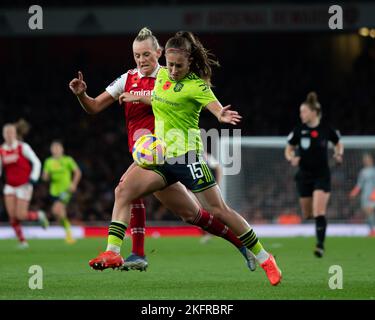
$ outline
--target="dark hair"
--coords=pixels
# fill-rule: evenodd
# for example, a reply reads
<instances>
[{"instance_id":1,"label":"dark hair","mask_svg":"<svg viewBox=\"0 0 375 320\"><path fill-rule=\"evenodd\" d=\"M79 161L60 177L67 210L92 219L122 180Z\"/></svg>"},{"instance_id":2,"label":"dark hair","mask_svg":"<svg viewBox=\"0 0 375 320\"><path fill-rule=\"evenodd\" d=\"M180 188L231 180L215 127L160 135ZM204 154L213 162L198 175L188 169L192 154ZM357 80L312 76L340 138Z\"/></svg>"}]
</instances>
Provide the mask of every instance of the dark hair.
<instances>
[{"instance_id":1,"label":"dark hair","mask_svg":"<svg viewBox=\"0 0 375 320\"><path fill-rule=\"evenodd\" d=\"M206 49L203 46L197 37L193 35L193 33L185 31L180 31L175 34L175 36L169 39L166 44L166 50L171 49L171 48L180 50L186 53L192 60L190 69L211 86L212 66L220 66L219 62L215 58L215 56Z\"/></svg>"},{"instance_id":2,"label":"dark hair","mask_svg":"<svg viewBox=\"0 0 375 320\"><path fill-rule=\"evenodd\" d=\"M151 39L152 45L154 50L162 49L162 48L159 44L159 43L157 39L153 34L151 30L146 27L145 27L141 29L138 34L134 41L138 41L139 42L144 41L148 39Z\"/></svg>"},{"instance_id":3,"label":"dark hair","mask_svg":"<svg viewBox=\"0 0 375 320\"><path fill-rule=\"evenodd\" d=\"M31 126L30 128L30 124L24 119L22 118L15 122L14 124L17 133L17 137L19 140L23 140L23 138L29 133Z\"/></svg>"},{"instance_id":4,"label":"dark hair","mask_svg":"<svg viewBox=\"0 0 375 320\"><path fill-rule=\"evenodd\" d=\"M56 139L52 141L50 145L52 146L52 144L60 144L63 148L63 144L62 140Z\"/></svg>"},{"instance_id":5,"label":"dark hair","mask_svg":"<svg viewBox=\"0 0 375 320\"><path fill-rule=\"evenodd\" d=\"M309 92L307 96L306 101L304 101L304 105L305 103L309 108L311 111L315 111L320 119L322 116L322 111L321 106L318 100L318 97L316 93L316 92L311 91L313 92Z\"/></svg>"}]
</instances>

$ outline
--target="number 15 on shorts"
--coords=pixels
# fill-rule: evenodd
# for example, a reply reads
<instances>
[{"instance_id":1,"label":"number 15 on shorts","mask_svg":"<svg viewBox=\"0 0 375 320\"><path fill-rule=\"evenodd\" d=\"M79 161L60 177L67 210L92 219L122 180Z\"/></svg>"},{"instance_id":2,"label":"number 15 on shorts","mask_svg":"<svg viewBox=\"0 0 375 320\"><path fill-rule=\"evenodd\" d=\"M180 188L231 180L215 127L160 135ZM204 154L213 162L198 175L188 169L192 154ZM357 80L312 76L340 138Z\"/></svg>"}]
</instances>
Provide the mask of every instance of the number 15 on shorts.
<instances>
[{"instance_id":1,"label":"number 15 on shorts","mask_svg":"<svg viewBox=\"0 0 375 320\"><path fill-rule=\"evenodd\" d=\"M193 179L195 180L203 178L207 182L213 182L215 181L214 177L211 172L211 171L208 166L204 161L200 161L190 164L186 165L190 170Z\"/></svg>"},{"instance_id":2,"label":"number 15 on shorts","mask_svg":"<svg viewBox=\"0 0 375 320\"><path fill-rule=\"evenodd\" d=\"M203 173L200 162L196 162L188 165L187 166L190 170L192 176L194 180L202 178L204 176Z\"/></svg>"}]
</instances>

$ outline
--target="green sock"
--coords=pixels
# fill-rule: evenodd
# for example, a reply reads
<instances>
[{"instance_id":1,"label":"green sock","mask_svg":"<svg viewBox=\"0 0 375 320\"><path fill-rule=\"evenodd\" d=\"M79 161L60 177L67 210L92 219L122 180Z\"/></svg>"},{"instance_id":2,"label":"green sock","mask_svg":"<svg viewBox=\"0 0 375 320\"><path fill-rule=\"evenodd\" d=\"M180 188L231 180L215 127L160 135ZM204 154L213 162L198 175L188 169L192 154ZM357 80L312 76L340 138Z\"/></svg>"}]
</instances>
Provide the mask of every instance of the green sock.
<instances>
[{"instance_id":1,"label":"green sock","mask_svg":"<svg viewBox=\"0 0 375 320\"><path fill-rule=\"evenodd\" d=\"M64 227L65 231L68 236L71 236L71 225L67 217L63 217L65 218L61 218L60 221L61 225Z\"/></svg>"},{"instance_id":2,"label":"green sock","mask_svg":"<svg viewBox=\"0 0 375 320\"><path fill-rule=\"evenodd\" d=\"M251 228L250 230L246 232L242 235L238 237L241 242L254 254L259 262L259 263L263 263L265 261L269 258L269 254L265 251L262 245L258 239L255 233Z\"/></svg>"},{"instance_id":3,"label":"green sock","mask_svg":"<svg viewBox=\"0 0 375 320\"><path fill-rule=\"evenodd\" d=\"M127 226L124 222L120 221L112 221L109 227L108 232L108 236L107 251L113 251L117 253L120 253L121 247L125 234L126 228L127 230Z\"/></svg>"}]
</instances>

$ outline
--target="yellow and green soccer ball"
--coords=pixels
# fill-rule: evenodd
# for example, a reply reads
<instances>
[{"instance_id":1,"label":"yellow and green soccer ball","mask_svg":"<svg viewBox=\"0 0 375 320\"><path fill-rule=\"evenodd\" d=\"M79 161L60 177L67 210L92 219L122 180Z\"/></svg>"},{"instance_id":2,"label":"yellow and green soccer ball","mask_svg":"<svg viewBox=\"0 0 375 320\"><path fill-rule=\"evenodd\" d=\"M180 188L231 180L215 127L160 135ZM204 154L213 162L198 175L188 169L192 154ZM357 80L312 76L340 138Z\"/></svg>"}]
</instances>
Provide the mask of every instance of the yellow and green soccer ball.
<instances>
[{"instance_id":1,"label":"yellow and green soccer ball","mask_svg":"<svg viewBox=\"0 0 375 320\"><path fill-rule=\"evenodd\" d=\"M155 166L163 164L165 160L166 146L164 141L153 134L148 134L140 137L135 143L132 150L132 155L134 160L136 164L143 168L151 168Z\"/></svg>"}]
</instances>

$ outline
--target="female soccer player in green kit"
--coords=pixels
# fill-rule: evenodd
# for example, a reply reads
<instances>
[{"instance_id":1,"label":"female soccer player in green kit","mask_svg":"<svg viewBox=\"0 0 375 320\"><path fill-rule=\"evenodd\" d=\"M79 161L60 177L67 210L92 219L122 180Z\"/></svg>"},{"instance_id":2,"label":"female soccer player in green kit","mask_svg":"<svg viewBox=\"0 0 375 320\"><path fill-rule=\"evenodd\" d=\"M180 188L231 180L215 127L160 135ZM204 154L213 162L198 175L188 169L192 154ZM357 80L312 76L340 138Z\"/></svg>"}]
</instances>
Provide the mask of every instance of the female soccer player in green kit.
<instances>
[{"instance_id":1,"label":"female soccer player in green kit","mask_svg":"<svg viewBox=\"0 0 375 320\"><path fill-rule=\"evenodd\" d=\"M213 176L209 174L207 163L202 159L203 149L198 123L201 110L205 107L216 116L220 122L236 125L242 117L235 111L229 110L230 106L222 107L210 88L211 66L216 62L209 58L207 51L193 34L189 32L178 32L175 36L168 40L166 47L166 55L167 68L161 68L158 73L152 98L145 96L135 96L125 92L121 97L122 101L138 101L151 104L155 118L155 134L166 142L167 148L166 163L149 171L136 165L124 178L124 183L118 186L121 196L114 206L111 223L109 227L108 245L107 251L89 262L90 266L100 269L121 265L123 260L119 253L119 247L122 243L125 231L130 220L130 205L132 200L157 191L177 182L181 182L196 195L202 207L210 212L228 226L256 257L272 285L277 285L281 280L281 272L276 263L274 257L265 250L252 229L245 219L232 209L227 206L223 199ZM113 252L109 257L108 251Z\"/></svg>"},{"instance_id":2,"label":"female soccer player in green kit","mask_svg":"<svg viewBox=\"0 0 375 320\"><path fill-rule=\"evenodd\" d=\"M148 28L142 28L133 42L133 55L137 67L129 70L108 86L104 92L94 98L87 95L87 85L83 79L83 74L79 71L78 76L69 83L69 87L76 96L84 110L90 114L95 114L104 110L126 93L151 95L160 66L158 61L162 53L162 49L157 39ZM187 223L195 225L210 233L223 238L231 243L239 250L246 261L247 267L253 272L256 268L255 256L242 243L230 229L210 213L198 206L196 201L181 183L176 183L153 194L164 206ZM146 211L142 198L132 201L131 220L128 230L132 233L132 248L131 253L122 265L122 261L118 255L114 257L114 264L111 258L113 251L121 248L109 244L105 253L106 257L101 256L99 263L93 262L93 268L98 269L102 267L121 265L122 270L145 270L148 266L144 250L144 242ZM155 120L150 103L144 104L136 102L119 103L124 109L129 150L131 152L138 137L146 132L154 132L154 124ZM115 190L114 202L121 201L122 195L120 191L124 176L137 165L133 163L127 169ZM102 262L105 258L105 266Z\"/></svg>"},{"instance_id":3,"label":"female soccer player in green kit","mask_svg":"<svg viewBox=\"0 0 375 320\"><path fill-rule=\"evenodd\" d=\"M43 166L43 173L42 177L44 181L50 181L50 185L49 189L50 197L53 203L51 211L58 219L65 229L66 235L65 241L69 244L73 244L75 240L72 235L71 230L70 223L67 217L66 207L70 201L72 195L76 190L82 175L81 171L73 158L64 154L64 148L61 142L57 141L52 141L50 148L51 154L52 156L46 159Z\"/></svg>"}]
</instances>

